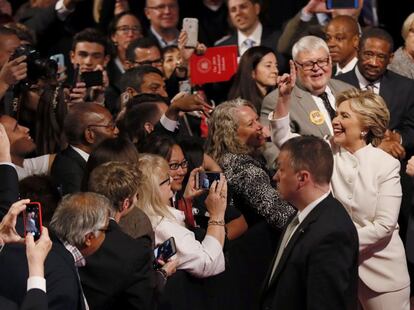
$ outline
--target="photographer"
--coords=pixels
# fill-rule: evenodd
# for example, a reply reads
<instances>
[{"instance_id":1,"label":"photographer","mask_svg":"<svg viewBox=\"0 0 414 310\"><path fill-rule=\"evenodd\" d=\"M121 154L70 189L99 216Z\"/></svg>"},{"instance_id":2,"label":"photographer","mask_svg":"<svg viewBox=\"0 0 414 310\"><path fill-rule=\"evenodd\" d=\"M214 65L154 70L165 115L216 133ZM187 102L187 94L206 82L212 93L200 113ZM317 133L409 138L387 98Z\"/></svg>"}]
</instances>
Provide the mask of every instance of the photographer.
<instances>
[{"instance_id":1,"label":"photographer","mask_svg":"<svg viewBox=\"0 0 414 310\"><path fill-rule=\"evenodd\" d=\"M12 95L11 88L20 81L26 78L27 74L27 65L25 61L26 57L24 56L11 60L10 59L16 48L20 46L20 40L14 30L1 26L0 27L0 98L3 103L0 111L7 113L10 109Z\"/></svg>"}]
</instances>

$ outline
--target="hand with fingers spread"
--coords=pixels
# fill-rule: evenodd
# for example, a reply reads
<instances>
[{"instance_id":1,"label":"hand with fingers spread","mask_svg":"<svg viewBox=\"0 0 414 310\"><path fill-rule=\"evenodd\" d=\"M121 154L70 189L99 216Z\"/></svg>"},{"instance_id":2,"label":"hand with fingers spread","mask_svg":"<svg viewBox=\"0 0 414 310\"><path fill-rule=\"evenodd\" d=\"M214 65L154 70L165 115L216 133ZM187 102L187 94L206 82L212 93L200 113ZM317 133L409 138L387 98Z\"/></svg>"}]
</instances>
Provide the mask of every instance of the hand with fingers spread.
<instances>
[{"instance_id":1,"label":"hand with fingers spread","mask_svg":"<svg viewBox=\"0 0 414 310\"><path fill-rule=\"evenodd\" d=\"M4 243L20 243L25 241L17 232L15 227L16 225L18 215L24 210L26 209L26 204L31 201L28 199L24 199L14 203L10 208L8 212L0 223L0 237Z\"/></svg>"},{"instance_id":2,"label":"hand with fingers spread","mask_svg":"<svg viewBox=\"0 0 414 310\"><path fill-rule=\"evenodd\" d=\"M399 133L393 131L387 130L386 131L383 139L378 147L380 148L394 157L398 159L402 159L405 158L406 154L404 147L400 144L401 140L401 137Z\"/></svg>"},{"instance_id":3,"label":"hand with fingers spread","mask_svg":"<svg viewBox=\"0 0 414 310\"><path fill-rule=\"evenodd\" d=\"M29 272L29 277L37 276L44 277L44 263L48 254L52 247L52 242L49 237L48 230L46 227L42 227L42 232L41 236L37 242L35 242L33 236L30 234L26 235L25 241L26 245L26 254L28 262Z\"/></svg>"},{"instance_id":4,"label":"hand with fingers spread","mask_svg":"<svg viewBox=\"0 0 414 310\"><path fill-rule=\"evenodd\" d=\"M333 10L328 10L326 6L326 0L310 0L307 5L303 8L304 13L308 14L325 13L331 13L332 11Z\"/></svg>"}]
</instances>

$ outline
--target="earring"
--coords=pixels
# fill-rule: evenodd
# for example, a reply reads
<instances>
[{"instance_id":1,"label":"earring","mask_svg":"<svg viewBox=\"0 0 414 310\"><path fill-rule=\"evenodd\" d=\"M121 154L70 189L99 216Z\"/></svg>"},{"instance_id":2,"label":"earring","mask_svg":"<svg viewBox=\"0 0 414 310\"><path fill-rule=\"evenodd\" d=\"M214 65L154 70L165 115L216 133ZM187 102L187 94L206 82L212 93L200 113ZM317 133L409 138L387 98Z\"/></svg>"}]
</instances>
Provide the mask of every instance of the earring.
<instances>
[{"instance_id":1,"label":"earring","mask_svg":"<svg viewBox=\"0 0 414 310\"><path fill-rule=\"evenodd\" d=\"M361 139L364 139L366 137L367 133L366 131L361 131L360 136Z\"/></svg>"}]
</instances>

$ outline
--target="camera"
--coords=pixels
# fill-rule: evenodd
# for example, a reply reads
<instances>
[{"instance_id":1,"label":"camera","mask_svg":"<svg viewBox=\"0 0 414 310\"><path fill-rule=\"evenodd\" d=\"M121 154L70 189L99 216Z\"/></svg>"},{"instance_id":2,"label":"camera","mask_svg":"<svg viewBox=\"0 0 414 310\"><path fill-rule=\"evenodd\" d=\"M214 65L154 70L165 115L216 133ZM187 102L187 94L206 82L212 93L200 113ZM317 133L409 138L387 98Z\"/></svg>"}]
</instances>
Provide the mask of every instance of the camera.
<instances>
[{"instance_id":1,"label":"camera","mask_svg":"<svg viewBox=\"0 0 414 310\"><path fill-rule=\"evenodd\" d=\"M23 213L24 223L25 237L28 233L29 234L33 235L34 239L34 240L38 240L40 238L42 230L42 219L41 204L38 202L31 202L26 205L26 208Z\"/></svg>"},{"instance_id":2,"label":"camera","mask_svg":"<svg viewBox=\"0 0 414 310\"><path fill-rule=\"evenodd\" d=\"M40 57L40 55L36 49L29 45L22 45L17 47L14 52L10 58L12 60L22 56L26 56L27 70L27 77L23 80L19 82L20 86L26 87L26 88L33 84L37 83L40 78L47 79L55 79L57 75L57 71L58 69L56 61L49 59L45 59Z\"/></svg>"}]
</instances>

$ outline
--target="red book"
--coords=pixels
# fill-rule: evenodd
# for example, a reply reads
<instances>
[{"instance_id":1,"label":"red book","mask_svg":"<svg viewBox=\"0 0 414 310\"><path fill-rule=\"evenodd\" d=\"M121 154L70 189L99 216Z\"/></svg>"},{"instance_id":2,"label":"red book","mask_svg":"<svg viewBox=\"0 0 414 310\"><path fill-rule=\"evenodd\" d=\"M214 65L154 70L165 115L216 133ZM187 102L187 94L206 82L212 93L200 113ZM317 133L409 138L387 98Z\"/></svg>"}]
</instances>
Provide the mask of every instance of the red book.
<instances>
[{"instance_id":1,"label":"red book","mask_svg":"<svg viewBox=\"0 0 414 310\"><path fill-rule=\"evenodd\" d=\"M205 54L200 56L193 54L190 59L190 63L191 81L192 85L200 85L208 83L227 81L233 76L237 69L238 64L237 63L238 47L235 45L227 46L208 48Z\"/></svg>"}]
</instances>

